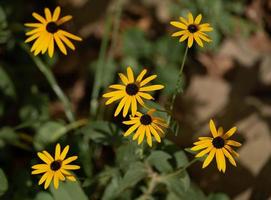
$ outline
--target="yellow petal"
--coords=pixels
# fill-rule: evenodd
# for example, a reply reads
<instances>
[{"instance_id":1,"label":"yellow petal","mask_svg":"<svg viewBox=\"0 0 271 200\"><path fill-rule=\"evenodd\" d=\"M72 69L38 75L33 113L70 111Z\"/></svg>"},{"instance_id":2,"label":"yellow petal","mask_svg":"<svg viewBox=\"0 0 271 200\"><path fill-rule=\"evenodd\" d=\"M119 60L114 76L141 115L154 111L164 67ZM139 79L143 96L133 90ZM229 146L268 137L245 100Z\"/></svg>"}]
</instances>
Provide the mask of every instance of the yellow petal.
<instances>
[{"instance_id":1,"label":"yellow petal","mask_svg":"<svg viewBox=\"0 0 271 200\"><path fill-rule=\"evenodd\" d=\"M227 139L226 144L231 146L240 147L242 144L238 142L232 140L228 140Z\"/></svg>"},{"instance_id":2,"label":"yellow petal","mask_svg":"<svg viewBox=\"0 0 271 200\"><path fill-rule=\"evenodd\" d=\"M202 16L200 13L196 18L194 23L197 24L199 24L201 22Z\"/></svg>"},{"instance_id":3,"label":"yellow petal","mask_svg":"<svg viewBox=\"0 0 271 200\"><path fill-rule=\"evenodd\" d=\"M33 169L48 169L48 166L50 165L46 164L38 164L31 167ZM50 161L50 163L51 163L51 162Z\"/></svg>"},{"instance_id":4,"label":"yellow petal","mask_svg":"<svg viewBox=\"0 0 271 200\"><path fill-rule=\"evenodd\" d=\"M180 22L176 21L171 21L170 24L178 28L182 29L186 29L188 27L186 25Z\"/></svg>"},{"instance_id":5,"label":"yellow petal","mask_svg":"<svg viewBox=\"0 0 271 200\"><path fill-rule=\"evenodd\" d=\"M60 159L60 155L61 149L60 144L58 143L55 148L55 160L59 160Z\"/></svg>"},{"instance_id":6,"label":"yellow petal","mask_svg":"<svg viewBox=\"0 0 271 200\"><path fill-rule=\"evenodd\" d=\"M114 114L115 117L119 114L126 102L128 98L128 96L125 96L120 102Z\"/></svg>"},{"instance_id":7,"label":"yellow petal","mask_svg":"<svg viewBox=\"0 0 271 200\"><path fill-rule=\"evenodd\" d=\"M141 144L142 143L145 136L146 128L147 127L143 126L144 127L141 131L139 135L138 142L138 144Z\"/></svg>"},{"instance_id":8,"label":"yellow petal","mask_svg":"<svg viewBox=\"0 0 271 200\"><path fill-rule=\"evenodd\" d=\"M153 100L154 98L149 94L141 92L138 92L138 95L144 98L149 100Z\"/></svg>"},{"instance_id":9,"label":"yellow petal","mask_svg":"<svg viewBox=\"0 0 271 200\"><path fill-rule=\"evenodd\" d=\"M54 176L53 181L55 190L56 189L58 189L59 185L59 178L58 173L55 173Z\"/></svg>"},{"instance_id":10,"label":"yellow petal","mask_svg":"<svg viewBox=\"0 0 271 200\"><path fill-rule=\"evenodd\" d=\"M70 15L66 16L65 16L59 19L57 22L58 25L61 25L66 22L72 19L72 16Z\"/></svg>"},{"instance_id":11,"label":"yellow petal","mask_svg":"<svg viewBox=\"0 0 271 200\"><path fill-rule=\"evenodd\" d=\"M38 28L44 26L42 23L25 23L24 25L27 27Z\"/></svg>"},{"instance_id":12,"label":"yellow petal","mask_svg":"<svg viewBox=\"0 0 271 200\"><path fill-rule=\"evenodd\" d=\"M113 84L115 85L110 85L109 88L121 90L125 90L125 86L123 85L117 84Z\"/></svg>"},{"instance_id":13,"label":"yellow petal","mask_svg":"<svg viewBox=\"0 0 271 200\"><path fill-rule=\"evenodd\" d=\"M180 21L186 25L188 25L188 21L184 18L183 17L179 17Z\"/></svg>"},{"instance_id":14,"label":"yellow petal","mask_svg":"<svg viewBox=\"0 0 271 200\"><path fill-rule=\"evenodd\" d=\"M136 113L137 111L137 104L136 97L134 96L132 96L131 104L132 112L133 117Z\"/></svg>"},{"instance_id":15,"label":"yellow petal","mask_svg":"<svg viewBox=\"0 0 271 200\"><path fill-rule=\"evenodd\" d=\"M185 40L189 37L189 34L187 34L183 35L181 38L180 36L179 42L183 42Z\"/></svg>"},{"instance_id":16,"label":"yellow petal","mask_svg":"<svg viewBox=\"0 0 271 200\"><path fill-rule=\"evenodd\" d=\"M124 74L120 73L118 74L120 78L124 85L127 85L129 83L128 79Z\"/></svg>"},{"instance_id":17,"label":"yellow petal","mask_svg":"<svg viewBox=\"0 0 271 200\"><path fill-rule=\"evenodd\" d=\"M179 31L172 34L172 37L177 37L182 35L186 33L188 31L184 30L183 31Z\"/></svg>"},{"instance_id":18,"label":"yellow petal","mask_svg":"<svg viewBox=\"0 0 271 200\"><path fill-rule=\"evenodd\" d=\"M206 168L211 162L213 159L216 152L216 150L217 149L213 148L203 163L202 168Z\"/></svg>"},{"instance_id":19,"label":"yellow petal","mask_svg":"<svg viewBox=\"0 0 271 200\"><path fill-rule=\"evenodd\" d=\"M51 21L52 19L51 13L49 9L47 8L44 9L46 19L47 21Z\"/></svg>"},{"instance_id":20,"label":"yellow petal","mask_svg":"<svg viewBox=\"0 0 271 200\"><path fill-rule=\"evenodd\" d=\"M228 159L231 164L236 167L237 166L235 160L234 159L228 151L224 148L222 150L224 154Z\"/></svg>"},{"instance_id":21,"label":"yellow petal","mask_svg":"<svg viewBox=\"0 0 271 200\"><path fill-rule=\"evenodd\" d=\"M142 99L139 95L137 95L135 96L138 103L142 106L144 106L144 103Z\"/></svg>"},{"instance_id":22,"label":"yellow petal","mask_svg":"<svg viewBox=\"0 0 271 200\"><path fill-rule=\"evenodd\" d=\"M32 12L32 16L43 24L47 23L45 19L46 18L44 18L40 15L34 12L33 14Z\"/></svg>"},{"instance_id":23,"label":"yellow petal","mask_svg":"<svg viewBox=\"0 0 271 200\"><path fill-rule=\"evenodd\" d=\"M69 150L69 145L67 145L64 149L60 155L60 160L64 160L65 159L67 154Z\"/></svg>"},{"instance_id":24,"label":"yellow petal","mask_svg":"<svg viewBox=\"0 0 271 200\"><path fill-rule=\"evenodd\" d=\"M224 139L228 139L230 137L236 132L237 128L238 127L234 127L232 128L228 131L227 131L223 137Z\"/></svg>"},{"instance_id":25,"label":"yellow petal","mask_svg":"<svg viewBox=\"0 0 271 200\"><path fill-rule=\"evenodd\" d=\"M195 157L201 157L210 152L213 148L214 147L209 146L211 147L209 147L204 150L203 150L197 154L196 155Z\"/></svg>"},{"instance_id":26,"label":"yellow petal","mask_svg":"<svg viewBox=\"0 0 271 200\"><path fill-rule=\"evenodd\" d=\"M54 40L55 38L56 43L60 50L64 55L67 55L67 53L66 49L64 45L60 39L57 32L56 34L55 32L54 36Z\"/></svg>"},{"instance_id":27,"label":"yellow petal","mask_svg":"<svg viewBox=\"0 0 271 200\"><path fill-rule=\"evenodd\" d=\"M48 172L44 174L41 178L38 183L38 185L40 185L46 180L50 173L51 172Z\"/></svg>"},{"instance_id":28,"label":"yellow petal","mask_svg":"<svg viewBox=\"0 0 271 200\"><path fill-rule=\"evenodd\" d=\"M147 142L150 147L152 147L152 138L150 132L149 126L146 126L146 134Z\"/></svg>"},{"instance_id":29,"label":"yellow petal","mask_svg":"<svg viewBox=\"0 0 271 200\"><path fill-rule=\"evenodd\" d=\"M31 42L32 41L39 37L40 37L41 33L39 32L29 37L25 40L25 43Z\"/></svg>"},{"instance_id":30,"label":"yellow petal","mask_svg":"<svg viewBox=\"0 0 271 200\"><path fill-rule=\"evenodd\" d=\"M203 144L197 145L191 148L192 151L197 151L211 146L211 143L205 143Z\"/></svg>"},{"instance_id":31,"label":"yellow petal","mask_svg":"<svg viewBox=\"0 0 271 200\"><path fill-rule=\"evenodd\" d=\"M75 35L65 31L61 30L59 30L59 33L71 39L79 41L83 41L81 40L83 39Z\"/></svg>"},{"instance_id":32,"label":"yellow petal","mask_svg":"<svg viewBox=\"0 0 271 200\"><path fill-rule=\"evenodd\" d=\"M194 38L192 34L191 34L188 39L188 47L191 48L193 44L193 38Z\"/></svg>"},{"instance_id":33,"label":"yellow petal","mask_svg":"<svg viewBox=\"0 0 271 200\"><path fill-rule=\"evenodd\" d=\"M147 70L145 69L141 71L141 72L138 76L136 80L136 82L141 82L141 81L146 73L147 73Z\"/></svg>"},{"instance_id":34,"label":"yellow petal","mask_svg":"<svg viewBox=\"0 0 271 200\"><path fill-rule=\"evenodd\" d=\"M76 170L80 169L80 166L76 165L63 165L63 169L68 170Z\"/></svg>"},{"instance_id":35,"label":"yellow petal","mask_svg":"<svg viewBox=\"0 0 271 200\"><path fill-rule=\"evenodd\" d=\"M190 11L188 14L188 24L193 24L194 23L194 19L192 13Z\"/></svg>"},{"instance_id":36,"label":"yellow petal","mask_svg":"<svg viewBox=\"0 0 271 200\"><path fill-rule=\"evenodd\" d=\"M45 182L44 189L47 189L49 186L52 180L54 174L53 173L49 173L47 177Z\"/></svg>"},{"instance_id":37,"label":"yellow petal","mask_svg":"<svg viewBox=\"0 0 271 200\"><path fill-rule=\"evenodd\" d=\"M140 125L133 137L133 140L136 140L140 134L142 134L145 130L145 126L144 125Z\"/></svg>"},{"instance_id":38,"label":"yellow petal","mask_svg":"<svg viewBox=\"0 0 271 200\"><path fill-rule=\"evenodd\" d=\"M221 171L225 173L226 167L225 159L222 149L217 149L216 152L216 158L217 166L220 172Z\"/></svg>"},{"instance_id":39,"label":"yellow petal","mask_svg":"<svg viewBox=\"0 0 271 200\"><path fill-rule=\"evenodd\" d=\"M161 139L158 133L152 125L149 126L151 134L153 135L156 141L160 143L161 141Z\"/></svg>"},{"instance_id":40,"label":"yellow petal","mask_svg":"<svg viewBox=\"0 0 271 200\"><path fill-rule=\"evenodd\" d=\"M162 85L151 85L153 86L141 87L139 91L153 91L162 89L165 87Z\"/></svg>"},{"instance_id":41,"label":"yellow petal","mask_svg":"<svg viewBox=\"0 0 271 200\"><path fill-rule=\"evenodd\" d=\"M30 173L34 175L47 172L49 170L47 169L36 169L38 170L34 170Z\"/></svg>"},{"instance_id":42,"label":"yellow petal","mask_svg":"<svg viewBox=\"0 0 271 200\"><path fill-rule=\"evenodd\" d=\"M145 85L156 78L157 76L158 75L154 75L150 76L142 81L140 84L140 88L141 87Z\"/></svg>"},{"instance_id":43,"label":"yellow petal","mask_svg":"<svg viewBox=\"0 0 271 200\"><path fill-rule=\"evenodd\" d=\"M140 123L137 123L135 124L128 129L124 134L125 137L129 136L129 135L135 131L140 125Z\"/></svg>"},{"instance_id":44,"label":"yellow petal","mask_svg":"<svg viewBox=\"0 0 271 200\"><path fill-rule=\"evenodd\" d=\"M49 42L48 53L50 58L51 57L52 58L53 57L54 49L54 39L52 35Z\"/></svg>"},{"instance_id":45,"label":"yellow petal","mask_svg":"<svg viewBox=\"0 0 271 200\"><path fill-rule=\"evenodd\" d=\"M210 130L214 138L218 136L218 134L213 120L211 119L209 123Z\"/></svg>"},{"instance_id":46,"label":"yellow petal","mask_svg":"<svg viewBox=\"0 0 271 200\"><path fill-rule=\"evenodd\" d=\"M124 97L125 95L125 93L121 93L121 94L114 96L109 99L105 102L105 105L108 105L114 102L115 101L116 101Z\"/></svg>"},{"instance_id":47,"label":"yellow petal","mask_svg":"<svg viewBox=\"0 0 271 200\"><path fill-rule=\"evenodd\" d=\"M196 41L199 46L203 47L203 44L201 40L198 35L199 34L194 34L194 37Z\"/></svg>"},{"instance_id":48,"label":"yellow petal","mask_svg":"<svg viewBox=\"0 0 271 200\"><path fill-rule=\"evenodd\" d=\"M71 41L70 43L70 40L66 38L62 33L61 35L61 31L58 35L59 37L70 49L75 50L75 47Z\"/></svg>"},{"instance_id":49,"label":"yellow petal","mask_svg":"<svg viewBox=\"0 0 271 200\"><path fill-rule=\"evenodd\" d=\"M57 8L55 9L53 14L52 21L57 21L59 17L61 10L60 6L57 6L59 7L55 7Z\"/></svg>"},{"instance_id":50,"label":"yellow petal","mask_svg":"<svg viewBox=\"0 0 271 200\"><path fill-rule=\"evenodd\" d=\"M71 157L70 157L66 159L63 161L63 165L66 165L76 160L77 160L78 156L73 156Z\"/></svg>"},{"instance_id":51,"label":"yellow petal","mask_svg":"<svg viewBox=\"0 0 271 200\"><path fill-rule=\"evenodd\" d=\"M129 96L127 99L127 101L125 103L123 111L123 117L127 117L125 116L127 115L131 104L132 99L133 98Z\"/></svg>"},{"instance_id":52,"label":"yellow petal","mask_svg":"<svg viewBox=\"0 0 271 200\"><path fill-rule=\"evenodd\" d=\"M129 83L133 83L134 81L134 77L133 72L130 66L127 68L127 75Z\"/></svg>"},{"instance_id":53,"label":"yellow petal","mask_svg":"<svg viewBox=\"0 0 271 200\"><path fill-rule=\"evenodd\" d=\"M50 164L51 162L51 161L47 156L40 152L37 153L37 154L39 158L47 164Z\"/></svg>"}]
</instances>

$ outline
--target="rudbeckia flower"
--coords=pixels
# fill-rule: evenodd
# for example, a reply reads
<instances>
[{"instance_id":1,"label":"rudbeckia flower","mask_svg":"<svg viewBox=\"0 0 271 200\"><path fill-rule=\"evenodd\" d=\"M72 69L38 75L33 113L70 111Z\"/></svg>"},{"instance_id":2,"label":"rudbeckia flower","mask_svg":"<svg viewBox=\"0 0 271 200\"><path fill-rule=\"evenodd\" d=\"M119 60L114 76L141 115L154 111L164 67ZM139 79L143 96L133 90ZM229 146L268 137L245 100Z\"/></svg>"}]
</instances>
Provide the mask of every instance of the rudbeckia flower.
<instances>
[{"instance_id":1,"label":"rudbeckia flower","mask_svg":"<svg viewBox=\"0 0 271 200\"><path fill-rule=\"evenodd\" d=\"M182 17L180 17L180 21L171 21L170 24L176 27L181 29L181 31L176 32L171 35L174 37L180 37L179 41L182 42L187 39L188 39L188 48L192 47L194 40L196 41L199 46L203 47L203 43L202 40L207 42L211 42L211 40L205 32L209 32L213 30L209 23L206 23L200 24L202 19L202 15L200 14L194 19L193 15L189 12L188 16L188 20Z\"/></svg>"},{"instance_id":2,"label":"rudbeckia flower","mask_svg":"<svg viewBox=\"0 0 271 200\"><path fill-rule=\"evenodd\" d=\"M78 158L77 156L73 156L68 158L66 158L66 156L69 150L69 146L66 146L62 152L61 153L61 149L60 144L57 144L55 150L55 156L53 157L46 151L38 152L38 157L44 162L46 163L42 164L39 164L32 166L33 171L32 172L33 175L38 174L43 174L38 184L40 185L44 183L44 188L47 189L52 181L54 185L55 189L58 189L59 184L59 180L63 181L67 179L71 181L76 181L75 177L67 170L75 170L80 169L80 166L76 165L71 165L70 163Z\"/></svg>"},{"instance_id":3,"label":"rudbeckia flower","mask_svg":"<svg viewBox=\"0 0 271 200\"><path fill-rule=\"evenodd\" d=\"M232 147L240 147L241 143L228 139L236 132L237 128L235 127L232 128L224 134L223 132L223 128L221 127L217 130L213 121L214 120L210 120L209 124L211 133L213 137L199 137L199 141L194 143L195 147L191 148L192 151L197 151L202 150L194 157L201 157L207 154L209 154L203 163L202 168L204 168L208 166L215 156L218 170L223 172L224 174L226 170L226 161L225 157L228 158L229 162L234 166L236 166L236 161L235 163L234 157L239 157L238 152L234 151Z\"/></svg>"},{"instance_id":4,"label":"rudbeckia flower","mask_svg":"<svg viewBox=\"0 0 271 200\"><path fill-rule=\"evenodd\" d=\"M153 115L155 111L156 110L152 109L146 114L143 114L139 112L137 112L135 116L131 116L129 121L126 121L122 122L126 125L130 125L131 126L124 134L125 138L134 132L135 132L134 137L133 135L133 140L138 140L138 144L141 144L144 139L145 135L146 135L148 145L151 147L152 145L152 136L154 137L156 141L160 143L161 141L161 137L164 133L163 128L167 128L167 124L166 124L165 120L162 119Z\"/></svg>"},{"instance_id":5,"label":"rudbeckia flower","mask_svg":"<svg viewBox=\"0 0 271 200\"><path fill-rule=\"evenodd\" d=\"M60 14L61 10L60 7L57 7L52 14L48 8L45 8L44 13L45 11L45 18L35 12L31 15L39 22L35 23L27 23L24 25L34 29L25 33L28 37L25 42L27 43L35 40L30 52L34 52L34 55L38 55L40 53L44 54L48 50L49 57L52 57L54 53L54 43L56 43L60 50L63 54L67 55L67 51L65 45L67 45L70 49L75 50L75 46L73 44L70 40L71 39L79 41L83 40L81 38L68 32L63 30L62 25L66 22L72 19L72 15L63 16L65 17L60 18Z\"/></svg>"},{"instance_id":6,"label":"rudbeckia flower","mask_svg":"<svg viewBox=\"0 0 271 200\"><path fill-rule=\"evenodd\" d=\"M150 81L154 80L157 76L158 75L152 75L144 79L143 78L147 72L145 68L135 79L133 71L131 67L127 67L127 76L119 72L119 76L123 84L119 84L111 85L108 87L116 90L115 91L109 92L103 95L103 97L108 98L109 98L106 102L105 104L108 105L114 102L115 101L120 100L120 101L115 112L114 116L117 116L123 109L123 117L125 117L128 113L128 112L130 108L133 116L136 114L138 105L136 104L138 103L144 107L144 103L143 99L145 99L149 100L154 99L151 95L147 93L147 92L159 90L165 87L162 85L152 85L146 86Z\"/></svg>"}]
</instances>

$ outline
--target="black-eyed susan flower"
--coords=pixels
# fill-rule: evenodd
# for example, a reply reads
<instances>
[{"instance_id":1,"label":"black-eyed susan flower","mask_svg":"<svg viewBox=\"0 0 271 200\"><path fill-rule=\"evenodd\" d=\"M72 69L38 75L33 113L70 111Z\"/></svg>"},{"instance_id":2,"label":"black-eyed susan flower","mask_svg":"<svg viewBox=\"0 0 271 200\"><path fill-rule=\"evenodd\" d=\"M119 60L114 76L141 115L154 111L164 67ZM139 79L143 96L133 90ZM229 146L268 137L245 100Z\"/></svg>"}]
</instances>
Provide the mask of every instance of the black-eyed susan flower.
<instances>
[{"instance_id":1,"label":"black-eyed susan flower","mask_svg":"<svg viewBox=\"0 0 271 200\"><path fill-rule=\"evenodd\" d=\"M34 18L39 21L36 23L27 23L24 25L33 29L25 34L30 37L28 37L25 42L27 43L35 40L30 52L34 52L34 55L38 55L40 53L44 54L48 50L49 57L52 57L54 52L55 46L54 48L55 42L63 54L67 55L67 51L65 45L67 45L70 49L75 50L75 46L73 44L70 40L71 39L79 41L83 40L81 38L66 31L64 31L62 25L66 22L72 19L72 15L68 15L60 18L61 7L57 7L52 14L49 9L45 7L44 13L45 11L45 18L35 12L32 14Z\"/></svg>"},{"instance_id":2,"label":"black-eyed susan flower","mask_svg":"<svg viewBox=\"0 0 271 200\"><path fill-rule=\"evenodd\" d=\"M179 41L182 42L187 39L188 39L188 48L192 47L194 40L196 41L199 46L203 47L203 43L202 40L207 42L211 42L211 40L208 35L203 32L209 32L213 30L209 23L205 23L201 24L200 23L202 19L202 15L200 14L194 19L193 15L189 12L188 16L188 20L182 17L180 17L180 21L171 21L170 24L176 27L181 29L181 31L176 32L171 35L174 37L180 37Z\"/></svg>"},{"instance_id":3,"label":"black-eyed susan flower","mask_svg":"<svg viewBox=\"0 0 271 200\"><path fill-rule=\"evenodd\" d=\"M240 143L229 139L236 131L238 129L235 127L232 128L224 134L223 132L223 128L221 127L217 130L213 120L210 120L209 124L211 133L213 137L199 137L199 141L194 143L195 146L190 150L197 151L201 150L197 155L196 153L196 157L201 157L207 154L209 154L203 163L202 168L204 168L208 166L215 156L218 170L224 172L225 174L226 168L226 161L225 156L229 161L232 165L236 166L236 161L235 163L234 157L239 157L238 152L234 151L232 147L240 147L241 145Z\"/></svg>"},{"instance_id":4,"label":"black-eyed susan flower","mask_svg":"<svg viewBox=\"0 0 271 200\"><path fill-rule=\"evenodd\" d=\"M134 132L136 133L133 136L133 140L138 140L138 144L141 144L144 139L146 134L146 136L148 145L151 147L152 145L152 136L154 137L156 141L160 143L161 141L161 137L164 133L164 132L163 128L167 128L167 126L166 122L162 118L156 117L153 115L155 111L156 110L152 109L145 114L139 113L141 112L136 112L136 116L131 116L129 121L126 121L122 122L126 125L130 125L131 126L124 134L125 138Z\"/></svg>"},{"instance_id":5,"label":"black-eyed susan flower","mask_svg":"<svg viewBox=\"0 0 271 200\"><path fill-rule=\"evenodd\" d=\"M125 117L128 113L128 112L130 108L133 116L136 114L138 105L136 104L138 103L144 107L144 103L143 99L145 99L149 100L154 99L151 95L146 92L148 92L162 89L165 86L161 85L152 85L146 86L150 81L154 80L157 76L158 75L152 75L144 79L143 79L148 70L144 69L135 79L133 71L131 67L127 67L127 76L119 72L119 76L123 84L119 84L111 85L108 87L116 90L107 93L102 96L108 99L105 104L108 105L114 102L115 101L120 100L120 101L115 112L114 116L117 116L123 109L123 116Z\"/></svg>"},{"instance_id":6,"label":"black-eyed susan flower","mask_svg":"<svg viewBox=\"0 0 271 200\"><path fill-rule=\"evenodd\" d=\"M78 158L77 156L73 156L68 158L66 158L66 156L69 150L69 145L66 146L62 152L61 153L61 149L60 144L57 144L55 150L55 156L53 157L46 151L38 152L38 157L46 164L39 164L32 166L33 171L32 172L33 175L38 174L43 174L38 184L40 185L44 183L44 188L47 189L52 181L53 181L54 187L57 189L59 185L59 180L64 181L66 178L71 181L76 181L76 178L68 171L71 170L75 170L80 169L80 166L76 165L71 165L70 163Z\"/></svg>"}]
</instances>

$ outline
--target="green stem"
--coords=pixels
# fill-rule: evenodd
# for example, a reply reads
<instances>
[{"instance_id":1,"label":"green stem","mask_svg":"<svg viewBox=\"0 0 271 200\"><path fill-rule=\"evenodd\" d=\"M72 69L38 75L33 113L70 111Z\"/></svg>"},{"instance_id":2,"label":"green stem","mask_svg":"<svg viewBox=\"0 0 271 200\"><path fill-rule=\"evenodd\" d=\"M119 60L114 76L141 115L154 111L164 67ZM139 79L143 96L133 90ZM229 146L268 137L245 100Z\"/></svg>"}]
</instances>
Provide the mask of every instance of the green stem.
<instances>
[{"instance_id":1,"label":"green stem","mask_svg":"<svg viewBox=\"0 0 271 200\"><path fill-rule=\"evenodd\" d=\"M115 69L113 68L112 70L110 67L106 67L110 65L109 64L113 59L114 53L116 49L117 45L118 38L119 34L120 22L124 0L117 0L114 11L113 10L112 16L114 16L114 23L112 29L112 34L111 45L108 52L108 59L107 57L105 67L107 68L103 71L106 71L106 73L113 74L115 73ZM103 115L105 107L104 105L103 107L101 107L98 114L98 118L100 117L99 114ZM109 18L111 18L110 16Z\"/></svg>"},{"instance_id":2,"label":"green stem","mask_svg":"<svg viewBox=\"0 0 271 200\"><path fill-rule=\"evenodd\" d=\"M170 107L170 112L171 114L173 113L174 103L176 98L178 94L180 89L180 85L182 80L183 71L185 62L187 58L188 49L188 45L185 50L185 51L182 61L178 77L178 79L176 87L171 100ZM172 120L172 116L173 115L169 115L168 120L167 122L170 127L170 125Z\"/></svg>"},{"instance_id":3,"label":"green stem","mask_svg":"<svg viewBox=\"0 0 271 200\"><path fill-rule=\"evenodd\" d=\"M96 66L95 73L93 90L90 103L90 110L91 116L96 116L97 114L99 102L99 94L102 84L104 70L105 64L104 59L105 61L106 52L108 45L109 39L109 35L111 28L112 24L112 20L110 16L108 17L107 17L105 33L104 36L102 40L101 48L99 54L98 62Z\"/></svg>"},{"instance_id":4,"label":"green stem","mask_svg":"<svg viewBox=\"0 0 271 200\"><path fill-rule=\"evenodd\" d=\"M49 68L44 64L40 58L35 56L31 53L29 49L25 44L21 44L21 47L29 54L33 61L46 78L51 87L59 99L63 104L65 110L65 114L67 118L70 122L73 122L75 119L72 110L71 104L68 98L61 89L56 80L53 74Z\"/></svg>"},{"instance_id":5,"label":"green stem","mask_svg":"<svg viewBox=\"0 0 271 200\"><path fill-rule=\"evenodd\" d=\"M189 162L183 167L180 168L176 171L166 175L165 177L167 178L173 176L175 176L186 170L186 169L199 160L201 159L199 158L195 158Z\"/></svg>"}]
</instances>

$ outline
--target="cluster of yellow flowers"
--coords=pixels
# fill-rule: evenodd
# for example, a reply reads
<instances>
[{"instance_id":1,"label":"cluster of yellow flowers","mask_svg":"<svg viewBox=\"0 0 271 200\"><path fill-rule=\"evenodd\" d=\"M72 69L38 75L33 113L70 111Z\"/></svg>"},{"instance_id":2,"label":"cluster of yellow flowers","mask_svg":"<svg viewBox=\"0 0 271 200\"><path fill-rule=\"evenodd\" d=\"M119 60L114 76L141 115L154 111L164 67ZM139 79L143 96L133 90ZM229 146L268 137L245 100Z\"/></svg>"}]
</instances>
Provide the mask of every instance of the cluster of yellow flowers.
<instances>
[{"instance_id":1,"label":"cluster of yellow flowers","mask_svg":"<svg viewBox=\"0 0 271 200\"><path fill-rule=\"evenodd\" d=\"M132 69L128 66L126 75L119 73L119 77L122 83L108 86L113 90L103 95L104 98L108 98L105 104L108 105L117 101L119 102L115 111L114 116L120 115L121 111L124 118L130 112L129 120L122 122L126 125L130 126L123 136L128 136L134 132L133 140L137 140L139 145L142 143L146 134L147 144L152 147L153 137L157 142L161 142L161 138L164 134L165 130L168 126L164 119L155 116L156 110L147 108L145 101L155 99L148 92L164 89L164 85L149 85L150 82L156 79L157 75L152 75L145 77L147 70L142 70L136 78ZM47 50L50 57L54 55L54 45L56 43L61 52L66 55L67 51L65 45L74 51L75 47L70 39L81 41L81 38L68 32L63 29L62 25L73 18L70 15L60 18L61 8L57 7L52 14L48 8L44 8L45 18L34 12L33 16L39 23L27 23L24 25L34 29L26 33L28 37L25 42L27 43L35 40L30 51L35 55L44 54ZM217 130L213 121L214 120L210 120L210 129L213 137L199 137L199 141L194 143L195 146L190 150L195 151L202 150L195 156L198 157L208 155L203 163L203 168L207 167L215 156L219 171L225 172L226 168L225 156L233 166L237 166L234 157L238 157L238 153L233 150L232 147L238 147L242 145L235 141L229 139L236 131L236 126L223 134L223 128L221 127ZM56 190L59 185L59 180L63 181L65 180L76 181L75 176L68 170L73 170L80 169L80 166L69 164L76 160L77 156L66 158L69 148L67 145L62 152L59 143L55 148L55 156L53 157L46 151L38 152L38 157L46 164L39 164L32 166L33 169L32 174L43 174L38 184L44 184L44 188L47 189L52 181ZM203 47L203 41L210 42L211 40L205 32L212 31L212 27L207 23L200 24L202 19L201 13L194 19L193 15L189 13L187 19L180 17L180 21L173 21L169 23L173 26L182 29L174 33L172 37L180 37L179 41L182 42L187 39L187 46L191 48L195 40L198 45ZM148 111L144 113L139 112L139 106L146 108Z\"/></svg>"}]
</instances>

